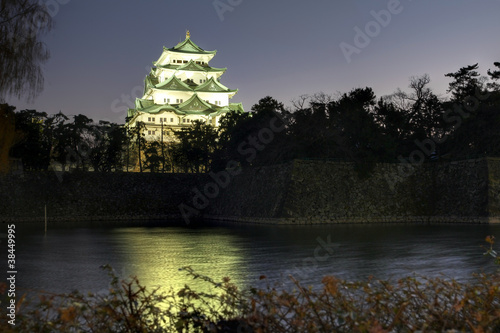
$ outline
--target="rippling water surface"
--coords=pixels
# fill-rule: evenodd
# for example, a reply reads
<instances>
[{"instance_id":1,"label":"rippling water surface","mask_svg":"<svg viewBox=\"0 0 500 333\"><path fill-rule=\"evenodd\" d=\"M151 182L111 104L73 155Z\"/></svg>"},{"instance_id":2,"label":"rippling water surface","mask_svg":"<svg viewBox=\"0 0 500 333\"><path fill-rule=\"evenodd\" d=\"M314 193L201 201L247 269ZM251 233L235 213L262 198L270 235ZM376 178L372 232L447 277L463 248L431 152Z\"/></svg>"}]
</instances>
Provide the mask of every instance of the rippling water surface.
<instances>
[{"instance_id":1,"label":"rippling water surface","mask_svg":"<svg viewBox=\"0 0 500 333\"><path fill-rule=\"evenodd\" d=\"M381 279L397 278L413 274L432 276L442 275L462 280L469 279L472 273L493 270L492 260L482 255L485 236L493 234L500 240L500 225L474 225L375 225L295 226L253 226L249 225L200 227L196 228L172 227L162 227L160 222L154 227L138 226L116 227L76 226L50 229L47 235L43 235L43 226L19 226L17 232L17 247L18 287L57 292L67 292L77 289L81 291L99 291L107 288L110 278L98 267L109 263L121 277L136 275L143 285L179 288L187 284L200 287L201 281L188 279L179 268L190 265L197 272L218 280L227 275L242 288L252 285L263 285L258 276L265 275L268 282L289 285L288 274L292 274L305 284L318 285L322 276L333 275L348 279L365 279L371 275Z\"/></svg>"}]
</instances>

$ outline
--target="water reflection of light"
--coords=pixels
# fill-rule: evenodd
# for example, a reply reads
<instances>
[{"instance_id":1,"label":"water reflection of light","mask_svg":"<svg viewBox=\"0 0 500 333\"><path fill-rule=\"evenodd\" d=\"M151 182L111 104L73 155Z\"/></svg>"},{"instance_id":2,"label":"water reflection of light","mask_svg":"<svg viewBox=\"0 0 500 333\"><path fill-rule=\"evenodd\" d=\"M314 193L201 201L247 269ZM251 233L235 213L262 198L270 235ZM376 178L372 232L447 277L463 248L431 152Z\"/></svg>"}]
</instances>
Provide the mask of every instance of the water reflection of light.
<instances>
[{"instance_id":1,"label":"water reflection of light","mask_svg":"<svg viewBox=\"0 0 500 333\"><path fill-rule=\"evenodd\" d=\"M179 290L186 284L199 291L207 292L210 286L205 282L194 280L178 269L185 266L191 266L197 273L208 276L217 281L221 281L223 277L230 276L232 281L240 288L246 287L244 283L245 278L248 274L244 253L235 242L235 236L223 232L216 234L212 232L208 233L198 229L178 229L174 228L162 229L131 228L126 229L116 229L114 234L118 251L122 253L128 266L125 271L130 275L136 275L139 279L140 283L149 287L161 287L166 290L170 289Z\"/></svg>"},{"instance_id":2,"label":"water reflection of light","mask_svg":"<svg viewBox=\"0 0 500 333\"><path fill-rule=\"evenodd\" d=\"M106 273L99 269L101 265L110 264L121 278L137 274L141 283L150 286L173 287L177 290L186 283L194 287L206 284L187 277L179 268L190 265L198 272L220 281L223 276L229 276L240 288L255 287L264 287L267 282L291 281L285 277L298 270L304 285L320 285L321 278L327 274L350 280L363 280L372 274L376 279L399 278L415 273L427 276L437 276L441 274L461 280L470 278L470 273L497 270L491 259L482 255L485 235L494 235L500 240L500 225L446 226L407 225L299 226L241 226L194 229L168 227L158 228L139 228L135 227L103 228L96 227L49 229L47 236L43 236L38 226L33 231L27 227L17 233L19 266L23 269L18 282L18 287L55 292L69 292L76 289L83 292L107 290L110 280ZM318 236L325 240L328 236L337 246L328 260L311 263L318 243ZM267 276L266 280L259 281L259 275Z\"/></svg>"}]
</instances>

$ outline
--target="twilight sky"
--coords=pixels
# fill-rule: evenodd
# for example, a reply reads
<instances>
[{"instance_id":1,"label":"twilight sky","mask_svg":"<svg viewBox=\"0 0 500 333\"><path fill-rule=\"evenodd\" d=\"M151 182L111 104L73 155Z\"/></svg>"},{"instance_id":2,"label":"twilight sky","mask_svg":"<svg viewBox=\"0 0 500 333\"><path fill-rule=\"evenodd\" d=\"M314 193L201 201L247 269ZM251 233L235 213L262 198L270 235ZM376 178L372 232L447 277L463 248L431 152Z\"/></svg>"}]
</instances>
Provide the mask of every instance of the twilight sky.
<instances>
[{"instance_id":1,"label":"twilight sky","mask_svg":"<svg viewBox=\"0 0 500 333\"><path fill-rule=\"evenodd\" d=\"M172 47L184 40L186 30L190 30L192 40L204 49L219 51L209 65L229 68L220 82L240 91L230 102L242 102L247 111L264 96L272 96L286 105L302 94L347 92L353 88L371 86L378 97L392 93L399 87L406 90L410 76L428 73L431 77L431 85L437 94L445 97L448 80L443 74L456 71L461 67L479 62L481 72L485 74L495 61L500 61L500 0L210 0L43 0L51 5L55 27L45 39L52 56L45 66L45 91L31 104L13 99L7 100L19 110L28 108L53 114L61 111L67 115L84 114L94 119L123 123L129 104L142 93L144 77L161 54L163 46ZM378 22L372 13L379 13Z\"/></svg>"}]
</instances>

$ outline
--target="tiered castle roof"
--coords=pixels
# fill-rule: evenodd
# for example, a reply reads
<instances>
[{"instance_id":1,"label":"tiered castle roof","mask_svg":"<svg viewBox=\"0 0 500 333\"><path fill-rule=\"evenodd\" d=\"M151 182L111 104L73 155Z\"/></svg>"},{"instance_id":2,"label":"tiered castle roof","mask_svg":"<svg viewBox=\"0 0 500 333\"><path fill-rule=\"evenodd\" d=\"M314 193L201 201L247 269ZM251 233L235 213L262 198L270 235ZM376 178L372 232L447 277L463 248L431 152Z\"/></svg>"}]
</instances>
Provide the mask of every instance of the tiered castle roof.
<instances>
[{"instance_id":1,"label":"tiered castle roof","mask_svg":"<svg viewBox=\"0 0 500 333\"><path fill-rule=\"evenodd\" d=\"M154 66L145 78L144 93L143 97L136 100L135 109L128 109L128 116L132 118L140 113L156 114L165 111L173 112L179 115L196 114L207 116L216 116L231 111L244 112L242 103L230 103L224 106L213 104L201 98L199 94L206 96L217 96L226 95L229 100L239 91L235 89L230 89L218 81L227 69L210 67L208 63L218 51L206 51L192 41L188 32L184 41L171 48L163 47L163 52L157 61L153 62ZM191 96L184 101L172 98L172 102L160 104L155 99L156 94L173 94L187 94ZM205 78L197 82L189 78L195 75Z\"/></svg>"}]
</instances>

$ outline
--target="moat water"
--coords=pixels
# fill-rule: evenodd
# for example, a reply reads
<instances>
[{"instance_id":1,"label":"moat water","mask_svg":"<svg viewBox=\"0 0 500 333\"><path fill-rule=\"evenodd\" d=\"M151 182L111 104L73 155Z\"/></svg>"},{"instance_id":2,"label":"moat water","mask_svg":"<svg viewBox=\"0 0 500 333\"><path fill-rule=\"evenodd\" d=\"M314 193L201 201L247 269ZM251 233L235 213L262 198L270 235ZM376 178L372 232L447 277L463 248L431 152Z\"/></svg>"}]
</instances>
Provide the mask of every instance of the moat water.
<instances>
[{"instance_id":1,"label":"moat water","mask_svg":"<svg viewBox=\"0 0 500 333\"><path fill-rule=\"evenodd\" d=\"M17 279L19 288L55 292L68 292L74 290L99 292L109 287L109 277L99 266L106 264L112 265L119 276L126 277L135 274L143 285L178 289L187 284L200 287L203 282L189 278L180 268L189 265L197 272L218 280L228 275L239 287L261 286L265 283L281 285L286 288L292 285L287 277L290 273L306 285L319 286L323 276L330 275L352 280L362 280L371 276L382 279L395 279L414 274L425 276L440 276L462 280L471 279L473 273L492 272L495 268L491 259L483 255L486 235L495 235L500 240L500 225L343 225L321 226L262 226L246 225L187 228L183 227L162 227L160 222L155 227L137 226L118 227L114 226L99 227L95 226L50 227L46 236L43 231L43 225L18 226L16 234ZM265 275L267 279L259 280L260 275Z\"/></svg>"}]
</instances>

